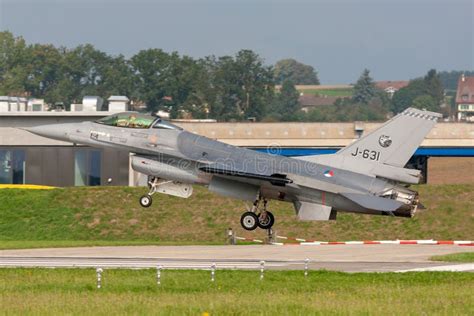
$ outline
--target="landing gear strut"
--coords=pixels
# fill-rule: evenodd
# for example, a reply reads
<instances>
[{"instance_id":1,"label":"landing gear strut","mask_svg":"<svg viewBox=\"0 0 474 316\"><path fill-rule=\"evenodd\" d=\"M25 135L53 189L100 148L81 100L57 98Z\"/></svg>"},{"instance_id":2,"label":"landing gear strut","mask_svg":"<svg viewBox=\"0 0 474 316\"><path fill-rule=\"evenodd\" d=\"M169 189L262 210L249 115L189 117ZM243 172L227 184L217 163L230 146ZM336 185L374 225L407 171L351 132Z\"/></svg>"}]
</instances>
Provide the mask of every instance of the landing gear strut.
<instances>
[{"instance_id":1,"label":"landing gear strut","mask_svg":"<svg viewBox=\"0 0 474 316\"><path fill-rule=\"evenodd\" d=\"M254 230L258 227L265 229L270 229L274 224L275 220L273 214L267 210L267 200L263 198L263 210L260 212L259 208L262 198L259 197L254 203L251 210L243 213L240 221L243 228L250 231Z\"/></svg>"},{"instance_id":2,"label":"landing gear strut","mask_svg":"<svg viewBox=\"0 0 474 316\"><path fill-rule=\"evenodd\" d=\"M169 181L159 182L160 179L155 177L149 177L148 182L149 191L147 194L140 197L139 202L142 207L150 207L152 204L152 195L156 193L160 185L171 182L172 181Z\"/></svg>"}]
</instances>

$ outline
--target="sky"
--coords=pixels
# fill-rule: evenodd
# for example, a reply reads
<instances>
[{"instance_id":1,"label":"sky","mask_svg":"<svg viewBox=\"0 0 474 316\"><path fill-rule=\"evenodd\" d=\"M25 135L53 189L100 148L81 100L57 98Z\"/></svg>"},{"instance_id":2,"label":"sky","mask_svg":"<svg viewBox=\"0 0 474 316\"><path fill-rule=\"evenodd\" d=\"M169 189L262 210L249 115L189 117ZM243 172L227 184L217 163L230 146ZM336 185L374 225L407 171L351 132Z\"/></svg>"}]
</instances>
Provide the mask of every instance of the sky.
<instances>
[{"instance_id":1,"label":"sky","mask_svg":"<svg viewBox=\"0 0 474 316\"><path fill-rule=\"evenodd\" d=\"M0 30L7 30L31 43L50 43L71 48L88 42L101 50L113 55L122 54L129 58L142 49L159 48L198 58L210 55L232 55L241 49L251 49L260 55L268 65L284 58L292 58L312 66L317 70L322 84L354 83L365 68L369 69L375 80L402 80L423 76L431 67L440 70L474 70L474 0L316 0L312 1L292 0L155 0L0 0Z\"/></svg>"}]
</instances>

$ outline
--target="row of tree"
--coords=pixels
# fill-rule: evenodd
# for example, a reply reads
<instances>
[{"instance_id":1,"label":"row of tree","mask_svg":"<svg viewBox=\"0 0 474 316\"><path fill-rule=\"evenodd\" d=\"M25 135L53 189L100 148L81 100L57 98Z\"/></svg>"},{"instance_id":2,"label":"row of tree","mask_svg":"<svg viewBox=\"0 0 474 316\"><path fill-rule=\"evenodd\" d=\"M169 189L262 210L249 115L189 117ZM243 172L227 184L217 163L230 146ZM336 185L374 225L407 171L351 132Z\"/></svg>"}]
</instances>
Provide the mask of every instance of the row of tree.
<instances>
[{"instance_id":1,"label":"row of tree","mask_svg":"<svg viewBox=\"0 0 474 316\"><path fill-rule=\"evenodd\" d=\"M148 111L169 110L173 117L214 118L220 120L243 120L251 117L258 120L335 121L364 120L382 120L391 113L397 113L410 106L437 111L444 100L444 91L441 78L449 79L450 85L454 75L450 73L438 73L431 69L425 77L411 80L408 86L397 91L391 100L383 91L376 88L369 70L365 70L355 84L352 98L341 98L333 105L321 106L306 112L300 111L299 94L294 84L319 84L319 79L314 68L291 59L284 59L272 66L266 65L261 57L251 50L242 50L233 56L210 56L198 59L180 55L176 52L168 53L158 49L143 50L128 59L121 55L111 56L96 49L91 45L82 45L71 49L40 44L27 44L24 39L7 32L0 32L0 95L25 95L44 99L49 104L60 102L65 104L80 103L84 95L96 95L104 97L112 95L126 95L134 101L145 104ZM274 89L280 83L282 88Z\"/></svg>"},{"instance_id":2,"label":"row of tree","mask_svg":"<svg viewBox=\"0 0 474 316\"><path fill-rule=\"evenodd\" d=\"M20 37L14 37L10 32L0 32L0 95L26 95L44 99L48 103L62 102L66 104L79 103L84 95L97 95L105 97L112 95L126 95L136 102L143 102L150 111L162 109L171 111L173 116L188 115L197 118L209 116L221 120L239 120L251 117L262 120L272 109L289 110L283 108L281 97L275 94L275 84L289 83L302 84L320 84L317 74L313 68L293 60L282 60L273 67L264 64L264 60L251 50L241 50L235 56L209 57L198 59L180 55L176 52L168 53L158 49L143 50L128 59L121 55L111 56L96 49L91 45L83 45L70 49L51 45L35 44L29 45ZM295 103L288 105L292 111L297 110Z\"/></svg>"},{"instance_id":3,"label":"row of tree","mask_svg":"<svg viewBox=\"0 0 474 316\"><path fill-rule=\"evenodd\" d=\"M402 88L395 93L392 100L392 111L397 113L410 106L422 109L425 109L433 111L440 111L440 107L444 102L444 89L440 79L440 77L436 70L432 69L422 78L418 78L410 81L408 86Z\"/></svg>"},{"instance_id":4,"label":"row of tree","mask_svg":"<svg viewBox=\"0 0 474 316\"><path fill-rule=\"evenodd\" d=\"M462 74L466 76L474 76L474 71L470 70L472 71L466 70L468 71L443 71L439 72L439 77L443 86L443 88L449 92L453 92L457 90L458 81Z\"/></svg>"},{"instance_id":5,"label":"row of tree","mask_svg":"<svg viewBox=\"0 0 474 316\"><path fill-rule=\"evenodd\" d=\"M343 121L380 121L386 119L389 115L398 113L409 107L413 107L438 112L442 112L446 115L452 114L451 104L446 104L446 99L440 75L436 70L432 69L422 78L417 78L409 81L408 85L396 91L391 100L385 91L378 89L370 75L369 70L365 69L355 84L352 97L338 99L333 105L321 106L316 107L307 113L299 113L299 120L312 121L328 121L332 122Z\"/></svg>"}]
</instances>

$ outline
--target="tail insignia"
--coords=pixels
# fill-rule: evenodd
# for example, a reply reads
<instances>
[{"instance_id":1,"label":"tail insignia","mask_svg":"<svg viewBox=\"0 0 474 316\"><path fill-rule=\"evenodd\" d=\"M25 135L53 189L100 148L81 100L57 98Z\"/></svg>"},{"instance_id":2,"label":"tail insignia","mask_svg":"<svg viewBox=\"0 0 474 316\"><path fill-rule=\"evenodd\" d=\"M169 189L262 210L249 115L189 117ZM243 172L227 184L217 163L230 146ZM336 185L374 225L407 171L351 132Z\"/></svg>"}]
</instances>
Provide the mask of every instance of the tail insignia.
<instances>
[{"instance_id":1,"label":"tail insignia","mask_svg":"<svg viewBox=\"0 0 474 316\"><path fill-rule=\"evenodd\" d=\"M385 135L381 135L379 138L379 143L381 147L386 148L390 146L392 144L392 140L390 136Z\"/></svg>"}]
</instances>

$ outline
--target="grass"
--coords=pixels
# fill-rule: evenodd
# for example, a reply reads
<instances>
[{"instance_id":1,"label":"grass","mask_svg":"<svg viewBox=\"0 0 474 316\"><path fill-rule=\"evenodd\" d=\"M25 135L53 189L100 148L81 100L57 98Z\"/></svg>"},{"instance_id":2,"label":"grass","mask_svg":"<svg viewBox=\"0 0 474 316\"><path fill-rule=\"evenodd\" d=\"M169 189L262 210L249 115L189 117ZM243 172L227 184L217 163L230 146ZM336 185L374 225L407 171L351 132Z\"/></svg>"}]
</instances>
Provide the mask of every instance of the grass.
<instances>
[{"instance_id":1,"label":"grass","mask_svg":"<svg viewBox=\"0 0 474 316\"><path fill-rule=\"evenodd\" d=\"M431 260L437 261L458 262L470 262L470 263L474 262L474 252L468 252L464 253L458 253L445 255L437 256L432 257Z\"/></svg>"},{"instance_id":2,"label":"grass","mask_svg":"<svg viewBox=\"0 0 474 316\"><path fill-rule=\"evenodd\" d=\"M341 89L307 89L299 91L305 94L311 94L323 96L342 97L351 97L353 94L353 89L351 88L343 88Z\"/></svg>"},{"instance_id":3,"label":"grass","mask_svg":"<svg viewBox=\"0 0 474 316\"><path fill-rule=\"evenodd\" d=\"M156 286L155 270L104 270L101 290L96 289L95 270L88 269L0 269L0 303L2 314L25 314L46 315L69 314L105 315L126 314L141 315L145 314L200 315L207 312L211 315L282 315L343 314L388 314L425 315L436 314L471 315L474 308L474 273L431 272L398 274L394 273L369 274L365 273L350 274L324 271L310 271L309 276L304 278L302 271L268 271L260 282L258 271L217 271L215 283L210 283L210 271L168 270L162 271L162 286Z\"/></svg>"},{"instance_id":4,"label":"grass","mask_svg":"<svg viewBox=\"0 0 474 316\"><path fill-rule=\"evenodd\" d=\"M243 202L218 196L200 187L196 187L192 198L184 199L158 194L154 196L154 205L145 209L138 205L138 197L145 192L146 188L116 187L78 187L50 190L0 189L0 248L62 247L67 246L165 244L224 244L227 227L233 227L238 236L264 238L264 231L247 232L240 228L239 219L246 206ZM320 240L422 239L437 239L446 240L455 239L468 240L472 239L474 199L474 184L457 185L426 185L418 186L422 203L429 209L420 212L412 219L339 213L337 221L321 222L303 222L296 220L292 204L272 201L270 207L276 217L275 230L279 235Z\"/></svg>"}]
</instances>

